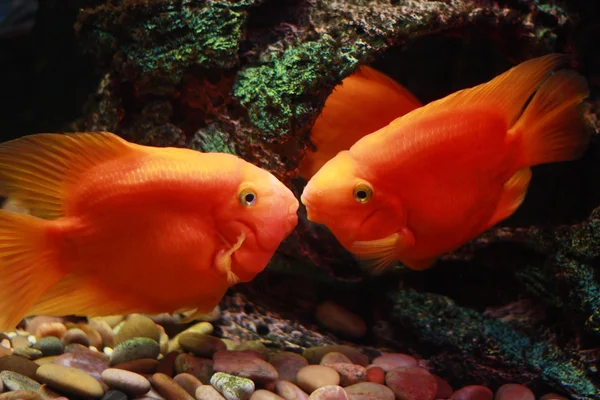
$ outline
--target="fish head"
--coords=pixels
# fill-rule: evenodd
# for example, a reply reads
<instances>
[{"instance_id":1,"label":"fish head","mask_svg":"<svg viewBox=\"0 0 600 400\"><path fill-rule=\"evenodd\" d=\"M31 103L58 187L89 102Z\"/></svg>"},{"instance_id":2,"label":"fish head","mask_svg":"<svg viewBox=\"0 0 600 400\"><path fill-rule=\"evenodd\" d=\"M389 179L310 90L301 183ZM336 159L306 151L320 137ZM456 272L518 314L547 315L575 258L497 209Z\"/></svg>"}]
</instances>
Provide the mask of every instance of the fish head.
<instances>
[{"instance_id":1,"label":"fish head","mask_svg":"<svg viewBox=\"0 0 600 400\"><path fill-rule=\"evenodd\" d=\"M324 225L330 230L341 244L348 249L357 241L369 241L384 238L400 230L405 226L406 218L401 204L396 198L386 191L382 185L378 185L376 177L360 167L349 151L341 151L324 165L309 181L305 187L300 199L307 209L307 218L312 222Z\"/></svg>"},{"instance_id":2,"label":"fish head","mask_svg":"<svg viewBox=\"0 0 600 400\"><path fill-rule=\"evenodd\" d=\"M219 218L219 228L223 237L230 243L235 243L243 233L243 241L238 249L232 254L232 270L242 283L249 281L264 269L281 243L296 227L298 219L297 213L299 202L290 189L268 171L240 159L241 165L238 184L230 200L229 205Z\"/></svg>"}]
</instances>

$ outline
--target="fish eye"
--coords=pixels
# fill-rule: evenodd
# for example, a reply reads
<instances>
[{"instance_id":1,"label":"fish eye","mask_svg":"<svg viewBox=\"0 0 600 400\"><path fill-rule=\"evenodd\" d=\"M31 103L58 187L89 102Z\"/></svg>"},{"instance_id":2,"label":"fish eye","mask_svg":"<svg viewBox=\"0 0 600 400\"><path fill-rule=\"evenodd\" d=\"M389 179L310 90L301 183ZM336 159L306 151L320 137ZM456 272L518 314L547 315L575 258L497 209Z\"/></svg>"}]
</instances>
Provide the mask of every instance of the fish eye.
<instances>
[{"instance_id":1,"label":"fish eye","mask_svg":"<svg viewBox=\"0 0 600 400\"><path fill-rule=\"evenodd\" d=\"M353 193L354 197L354 199L359 203L367 203L371 198L373 194L373 190L369 184L364 183L360 183L355 186Z\"/></svg>"},{"instance_id":2,"label":"fish eye","mask_svg":"<svg viewBox=\"0 0 600 400\"><path fill-rule=\"evenodd\" d=\"M240 192L239 197L240 203L245 206L251 206L255 204L257 200L257 195L255 191L251 189L245 189Z\"/></svg>"}]
</instances>

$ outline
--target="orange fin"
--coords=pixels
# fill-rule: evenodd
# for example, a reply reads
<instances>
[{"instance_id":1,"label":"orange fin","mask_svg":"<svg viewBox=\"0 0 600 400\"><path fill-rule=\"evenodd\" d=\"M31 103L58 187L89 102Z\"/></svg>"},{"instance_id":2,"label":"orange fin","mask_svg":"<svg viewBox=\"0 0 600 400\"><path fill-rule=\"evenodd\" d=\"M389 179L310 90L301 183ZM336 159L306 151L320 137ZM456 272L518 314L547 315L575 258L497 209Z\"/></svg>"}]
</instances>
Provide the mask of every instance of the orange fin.
<instances>
[{"instance_id":1,"label":"orange fin","mask_svg":"<svg viewBox=\"0 0 600 400\"><path fill-rule=\"evenodd\" d=\"M551 54L528 60L517 65L487 82L476 86L458 91L438 100L429 103L395 120L390 124L390 128L399 124L403 124L408 120L419 119L433 111L441 110L450 111L454 109L467 109L475 106L492 107L498 110L505 116L508 128L512 126L521 114L526 103L532 95L548 77L551 72L569 60L570 56L561 54ZM385 132L393 132L393 129L389 129Z\"/></svg>"},{"instance_id":2,"label":"orange fin","mask_svg":"<svg viewBox=\"0 0 600 400\"><path fill-rule=\"evenodd\" d=\"M405 249L414 245L414 236L408 229L404 228L398 233L393 234L381 239L366 241L356 241L352 243L349 250L357 257L363 260L363 264L375 274L379 274L396 262L398 261L398 254Z\"/></svg>"},{"instance_id":3,"label":"orange fin","mask_svg":"<svg viewBox=\"0 0 600 400\"><path fill-rule=\"evenodd\" d=\"M525 198L532 174L530 168L522 168L515 173L504 185L504 189L496 209L488 224L488 228L507 218L515 212L517 208L521 205Z\"/></svg>"},{"instance_id":4,"label":"orange fin","mask_svg":"<svg viewBox=\"0 0 600 400\"><path fill-rule=\"evenodd\" d=\"M571 70L562 70L553 74L537 92L517 122L509 133L521 136L522 140L521 164L525 166L578 159L583 153L591 140L591 129L587 129L583 115L583 106L582 102L589 94L589 89L585 78Z\"/></svg>"},{"instance_id":5,"label":"orange fin","mask_svg":"<svg viewBox=\"0 0 600 400\"><path fill-rule=\"evenodd\" d=\"M228 250L221 250L216 254L215 259L215 265L217 269L221 274L226 275L227 281L230 286L237 284L240 280L238 276L232 271L232 256L234 252L240 248L244 241L246 237L243 231L238 238L236 243Z\"/></svg>"},{"instance_id":6,"label":"orange fin","mask_svg":"<svg viewBox=\"0 0 600 400\"><path fill-rule=\"evenodd\" d=\"M430 267L437 261L438 257L431 257L433 258L420 259L416 259L412 260L406 259L401 260L402 263L411 269L415 270L420 271L424 270Z\"/></svg>"},{"instance_id":7,"label":"orange fin","mask_svg":"<svg viewBox=\"0 0 600 400\"><path fill-rule=\"evenodd\" d=\"M44 238L45 228L48 222L28 215L18 214L0 210L0 331L11 331L25 316L30 315L31 308L34 304L48 289L62 278L63 274L52 263L52 253L44 248Z\"/></svg>"},{"instance_id":8,"label":"orange fin","mask_svg":"<svg viewBox=\"0 0 600 400\"><path fill-rule=\"evenodd\" d=\"M76 183L81 174L100 162L110 159L133 149L127 141L109 132L57 134L34 134L0 144L0 194L19 201L32 215L47 219L56 219L64 214L64 200L70 186Z\"/></svg>"},{"instance_id":9,"label":"orange fin","mask_svg":"<svg viewBox=\"0 0 600 400\"><path fill-rule=\"evenodd\" d=\"M359 76L371 81L380 83L391 88L392 88L408 102L412 104L416 108L422 106L422 103L416 98L414 94L407 89L396 81L387 75L368 66L362 65L358 71L353 74L358 77Z\"/></svg>"}]
</instances>

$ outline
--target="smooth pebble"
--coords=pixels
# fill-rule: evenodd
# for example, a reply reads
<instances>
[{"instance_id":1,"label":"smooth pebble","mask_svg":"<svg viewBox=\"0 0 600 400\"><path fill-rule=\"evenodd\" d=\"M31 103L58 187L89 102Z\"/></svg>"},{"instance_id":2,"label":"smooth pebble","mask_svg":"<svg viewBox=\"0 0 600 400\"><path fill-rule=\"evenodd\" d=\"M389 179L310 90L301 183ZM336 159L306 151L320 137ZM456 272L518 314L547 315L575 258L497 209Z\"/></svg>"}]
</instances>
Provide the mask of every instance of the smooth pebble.
<instances>
[{"instance_id":1,"label":"smooth pebble","mask_svg":"<svg viewBox=\"0 0 600 400\"><path fill-rule=\"evenodd\" d=\"M488 388L484 386L478 385L467 385L457 390L450 396L450 400L493 400L494 395L492 391Z\"/></svg>"},{"instance_id":2,"label":"smooth pebble","mask_svg":"<svg viewBox=\"0 0 600 400\"><path fill-rule=\"evenodd\" d=\"M74 343L78 343L85 346L89 346L90 345L88 337L86 333L82 329L76 328L72 328L67 331L62 338L63 343L66 345Z\"/></svg>"},{"instance_id":3,"label":"smooth pebble","mask_svg":"<svg viewBox=\"0 0 600 400\"><path fill-rule=\"evenodd\" d=\"M101 398L104 394L104 389L100 383L94 378L86 373L75 368L54 364L44 364L38 368L36 375L39 380L60 391L76 395L93 398Z\"/></svg>"},{"instance_id":4,"label":"smooth pebble","mask_svg":"<svg viewBox=\"0 0 600 400\"><path fill-rule=\"evenodd\" d=\"M214 362L212 359L195 357L190 354L178 354L175 360L175 373L177 374L187 372L194 376L204 383L210 382L210 380L214 373Z\"/></svg>"},{"instance_id":5,"label":"smooth pebble","mask_svg":"<svg viewBox=\"0 0 600 400\"><path fill-rule=\"evenodd\" d=\"M217 372L210 378L210 384L216 389L228 400L248 400L255 390L255 385L253 381L249 379L228 374L221 372Z\"/></svg>"},{"instance_id":6,"label":"smooth pebble","mask_svg":"<svg viewBox=\"0 0 600 400\"><path fill-rule=\"evenodd\" d=\"M438 389L435 397L438 398L448 398L452 395L454 391L447 381L438 376L434 374L432 374L438 385Z\"/></svg>"},{"instance_id":7,"label":"smooth pebble","mask_svg":"<svg viewBox=\"0 0 600 400\"><path fill-rule=\"evenodd\" d=\"M386 374L386 384L395 394L397 399L402 400L434 400L437 392L437 383L434 377L425 369L417 367L401 367L390 370Z\"/></svg>"},{"instance_id":8,"label":"smooth pebble","mask_svg":"<svg viewBox=\"0 0 600 400\"><path fill-rule=\"evenodd\" d=\"M39 339L32 347L35 349L40 350L44 356L60 355L65 351L65 347L62 341L58 338L54 336L48 336Z\"/></svg>"},{"instance_id":9,"label":"smooth pebble","mask_svg":"<svg viewBox=\"0 0 600 400\"><path fill-rule=\"evenodd\" d=\"M188 332L181 335L178 340L181 347L186 351L200 357L212 357L216 352L226 350L226 346L219 338L201 333L195 332Z\"/></svg>"},{"instance_id":10,"label":"smooth pebble","mask_svg":"<svg viewBox=\"0 0 600 400\"><path fill-rule=\"evenodd\" d=\"M309 365L308 361L301 355L293 352L280 352L270 357L269 363L274 366L278 373L280 380L289 381L295 383L297 374L299 369ZM340 352L335 354L341 354Z\"/></svg>"},{"instance_id":11,"label":"smooth pebble","mask_svg":"<svg viewBox=\"0 0 600 400\"><path fill-rule=\"evenodd\" d=\"M548 393L541 396L540 400L568 400L568 398L558 394L554 393Z\"/></svg>"},{"instance_id":12,"label":"smooth pebble","mask_svg":"<svg viewBox=\"0 0 600 400\"><path fill-rule=\"evenodd\" d=\"M116 390L110 390L105 393L105 395L100 399L103 400L127 400L128 398L126 393Z\"/></svg>"},{"instance_id":13,"label":"smooth pebble","mask_svg":"<svg viewBox=\"0 0 600 400\"><path fill-rule=\"evenodd\" d=\"M380 366L385 372L387 372L393 369L401 367L414 367L418 366L418 361L413 357L409 355L401 353L385 353L373 359L372 364Z\"/></svg>"},{"instance_id":14,"label":"smooth pebble","mask_svg":"<svg viewBox=\"0 0 600 400\"><path fill-rule=\"evenodd\" d=\"M190 395L195 396L196 391L199 386L204 385L199 379L192 375L188 373L181 373L174 376L173 380L186 390Z\"/></svg>"},{"instance_id":15,"label":"smooth pebble","mask_svg":"<svg viewBox=\"0 0 600 400\"><path fill-rule=\"evenodd\" d=\"M129 339L137 337L143 337L151 339L158 343L160 340L160 332L155 322L148 317L140 314L131 314L123 323L115 334L114 337L114 344L115 346Z\"/></svg>"},{"instance_id":16,"label":"smooth pebble","mask_svg":"<svg viewBox=\"0 0 600 400\"><path fill-rule=\"evenodd\" d=\"M367 381L380 384L383 385L385 384L385 372L380 366L371 364L366 367Z\"/></svg>"},{"instance_id":17,"label":"smooth pebble","mask_svg":"<svg viewBox=\"0 0 600 400\"><path fill-rule=\"evenodd\" d=\"M4 387L10 391L15 391L20 390L36 392L40 390L41 385L34 380L28 377L18 373L11 371L2 371L0 374Z\"/></svg>"},{"instance_id":18,"label":"smooth pebble","mask_svg":"<svg viewBox=\"0 0 600 400\"><path fill-rule=\"evenodd\" d=\"M209 385L203 385L196 388L195 396L196 400L226 400L213 386Z\"/></svg>"},{"instance_id":19,"label":"smooth pebble","mask_svg":"<svg viewBox=\"0 0 600 400\"><path fill-rule=\"evenodd\" d=\"M310 400L349 400L347 394L341 386L335 385L328 385L319 388L312 392L309 397Z\"/></svg>"},{"instance_id":20,"label":"smooth pebble","mask_svg":"<svg viewBox=\"0 0 600 400\"><path fill-rule=\"evenodd\" d=\"M286 400L306 400L310 396L305 392L292 382L284 380L280 380L275 383L274 392Z\"/></svg>"},{"instance_id":21,"label":"smooth pebble","mask_svg":"<svg viewBox=\"0 0 600 400\"><path fill-rule=\"evenodd\" d=\"M324 355L320 362L320 365L323 365L328 366L329 364L338 363L352 363L352 362L347 356L342 353L338 352L331 352Z\"/></svg>"},{"instance_id":22,"label":"smooth pebble","mask_svg":"<svg viewBox=\"0 0 600 400\"><path fill-rule=\"evenodd\" d=\"M112 366L121 363L143 358L149 358L156 359L160 352L160 347L158 343L152 339L143 337L135 337L126 340L117 345L111 355L110 360L110 365Z\"/></svg>"},{"instance_id":23,"label":"smooth pebble","mask_svg":"<svg viewBox=\"0 0 600 400\"><path fill-rule=\"evenodd\" d=\"M110 388L122 391L133 396L142 395L146 394L150 390L151 386L150 382L143 376L133 372L121 369L109 368L102 372L101 377L105 384L107 384Z\"/></svg>"},{"instance_id":24,"label":"smooth pebble","mask_svg":"<svg viewBox=\"0 0 600 400\"><path fill-rule=\"evenodd\" d=\"M157 368L159 364L159 361L155 359L146 358L138 359L114 365L112 368L121 369L133 372L140 374L152 374L157 372Z\"/></svg>"},{"instance_id":25,"label":"smooth pebble","mask_svg":"<svg viewBox=\"0 0 600 400\"><path fill-rule=\"evenodd\" d=\"M536 400L535 396L531 390L525 386L520 384L505 384L500 387L496 392L495 396L495 400Z\"/></svg>"},{"instance_id":26,"label":"smooth pebble","mask_svg":"<svg viewBox=\"0 0 600 400\"><path fill-rule=\"evenodd\" d=\"M254 392L249 399L252 400L284 400L282 397L270 391L263 389L259 389L255 391Z\"/></svg>"},{"instance_id":27,"label":"smooth pebble","mask_svg":"<svg viewBox=\"0 0 600 400\"><path fill-rule=\"evenodd\" d=\"M309 365L300 369L297 374L296 381L298 386L310 394L317 389L321 387L339 385L340 381L340 377L337 371L330 367L319 365Z\"/></svg>"},{"instance_id":28,"label":"smooth pebble","mask_svg":"<svg viewBox=\"0 0 600 400\"><path fill-rule=\"evenodd\" d=\"M221 372L250 379L256 383L264 384L275 381L279 378L278 373L274 366L267 362L258 355L252 352L240 351L233 351L226 350L215 353L213 358L214 362L213 368L215 372Z\"/></svg>"},{"instance_id":29,"label":"smooth pebble","mask_svg":"<svg viewBox=\"0 0 600 400\"><path fill-rule=\"evenodd\" d=\"M361 382L344 388L350 400L394 400L395 396L393 391L385 385L371 382Z\"/></svg>"},{"instance_id":30,"label":"smooth pebble","mask_svg":"<svg viewBox=\"0 0 600 400\"><path fill-rule=\"evenodd\" d=\"M189 393L170 377L164 374L160 373L156 373L152 375L152 384L161 395L167 400L195 400Z\"/></svg>"},{"instance_id":31,"label":"smooth pebble","mask_svg":"<svg viewBox=\"0 0 600 400\"><path fill-rule=\"evenodd\" d=\"M331 352L339 352L345 355L355 364L365 366L369 364L369 358L359 350L354 347L346 345L325 345L327 346L322 346L307 348L303 351L302 355L308 360L309 364L319 364L324 355Z\"/></svg>"}]
</instances>

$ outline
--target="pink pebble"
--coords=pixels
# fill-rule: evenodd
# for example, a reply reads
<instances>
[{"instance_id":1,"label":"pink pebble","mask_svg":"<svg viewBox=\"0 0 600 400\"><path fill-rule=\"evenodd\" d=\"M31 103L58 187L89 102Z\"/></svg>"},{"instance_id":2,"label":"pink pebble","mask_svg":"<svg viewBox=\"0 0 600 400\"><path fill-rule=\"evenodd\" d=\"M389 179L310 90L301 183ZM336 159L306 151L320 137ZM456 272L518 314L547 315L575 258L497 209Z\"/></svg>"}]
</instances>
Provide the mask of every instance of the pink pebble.
<instances>
[{"instance_id":1,"label":"pink pebble","mask_svg":"<svg viewBox=\"0 0 600 400\"><path fill-rule=\"evenodd\" d=\"M554 393L549 393L544 395L539 399L542 400L568 400L568 398L558 394Z\"/></svg>"},{"instance_id":2,"label":"pink pebble","mask_svg":"<svg viewBox=\"0 0 600 400\"><path fill-rule=\"evenodd\" d=\"M434 377L425 369L417 367L398 367L386 373L386 384L394 393L397 399L406 400L434 400L437 392L437 383Z\"/></svg>"},{"instance_id":3,"label":"pink pebble","mask_svg":"<svg viewBox=\"0 0 600 400\"><path fill-rule=\"evenodd\" d=\"M385 384L385 371L380 366L371 364L366 367L367 379L368 382L371 382L381 384Z\"/></svg>"},{"instance_id":4,"label":"pink pebble","mask_svg":"<svg viewBox=\"0 0 600 400\"><path fill-rule=\"evenodd\" d=\"M443 399L448 398L452 395L454 391L452 387L449 385L447 381L434 374L431 375L436 379L438 385L438 389L436 394L436 398L441 398Z\"/></svg>"},{"instance_id":5,"label":"pink pebble","mask_svg":"<svg viewBox=\"0 0 600 400\"><path fill-rule=\"evenodd\" d=\"M342 387L337 385L328 385L319 388L312 392L308 399L311 400L348 400L348 396Z\"/></svg>"},{"instance_id":6,"label":"pink pebble","mask_svg":"<svg viewBox=\"0 0 600 400\"><path fill-rule=\"evenodd\" d=\"M524 386L519 384L505 384L498 389L495 396L495 400L535 400L535 396L531 390Z\"/></svg>"},{"instance_id":7,"label":"pink pebble","mask_svg":"<svg viewBox=\"0 0 600 400\"><path fill-rule=\"evenodd\" d=\"M385 353L373 359L372 365L373 364L380 366L383 370L387 372L393 369L400 367L414 367L418 366L418 361L413 357L409 355L401 353Z\"/></svg>"},{"instance_id":8,"label":"pink pebble","mask_svg":"<svg viewBox=\"0 0 600 400\"><path fill-rule=\"evenodd\" d=\"M484 386L476 385L468 385L456 391L450 396L450 400L493 400L494 396L492 391L488 388Z\"/></svg>"}]
</instances>

